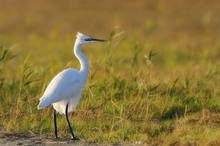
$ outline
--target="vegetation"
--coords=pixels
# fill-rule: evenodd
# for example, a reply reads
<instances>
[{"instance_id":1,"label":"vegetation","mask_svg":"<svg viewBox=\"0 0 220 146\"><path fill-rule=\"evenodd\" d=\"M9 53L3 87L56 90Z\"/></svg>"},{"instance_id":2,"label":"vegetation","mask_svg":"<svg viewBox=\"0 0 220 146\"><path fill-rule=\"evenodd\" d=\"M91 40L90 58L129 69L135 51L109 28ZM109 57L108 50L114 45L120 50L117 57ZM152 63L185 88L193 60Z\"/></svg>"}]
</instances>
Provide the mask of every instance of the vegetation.
<instances>
[{"instance_id":1,"label":"vegetation","mask_svg":"<svg viewBox=\"0 0 220 146\"><path fill-rule=\"evenodd\" d=\"M192 33L190 30L186 31L186 36L177 29L179 39L162 32L160 27L154 18L147 20L144 31L150 35L148 39L145 34L137 32L128 34L124 32L124 28L116 27L108 34L101 33L104 38L111 40L105 44L96 44L84 46L83 50L89 59L90 65L90 74L80 103L75 112L70 117L73 128L77 137L87 142L140 142L152 144L165 144L163 145L186 143L197 144L216 145L220 145L220 67L219 40L214 38L220 34L215 33L211 34L209 26L218 24L217 20L211 21L211 12L204 14L201 25L209 31L200 31L203 36L199 36L199 30L204 30L191 25ZM52 32L45 38L41 38L40 34L33 33L28 36L23 35L20 39L15 32L14 36L6 36L12 43L16 43L16 39L22 42L19 46L7 45L4 40L0 45L0 128L5 131L33 133L43 135L54 136L53 127L52 108L50 107L43 110L37 110L38 101L52 77L60 71L68 67L79 68L78 61L70 54L73 42L73 38L68 35L62 39ZM58 135L64 137L70 136L64 116L58 116ZM162 2L158 2L157 13L166 9ZM32 25L30 19L26 24ZM158 34L161 30L161 39ZM166 41L165 36L169 36Z\"/></svg>"}]
</instances>

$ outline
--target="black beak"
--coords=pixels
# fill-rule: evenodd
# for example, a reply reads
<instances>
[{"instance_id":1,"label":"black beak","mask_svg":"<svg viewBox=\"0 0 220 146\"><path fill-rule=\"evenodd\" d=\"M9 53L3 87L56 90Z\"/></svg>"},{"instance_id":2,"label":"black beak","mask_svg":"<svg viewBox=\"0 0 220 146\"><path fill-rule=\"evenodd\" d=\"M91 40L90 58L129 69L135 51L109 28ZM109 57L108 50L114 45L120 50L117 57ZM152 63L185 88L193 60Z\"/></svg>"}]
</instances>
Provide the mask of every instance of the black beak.
<instances>
[{"instance_id":1,"label":"black beak","mask_svg":"<svg viewBox=\"0 0 220 146\"><path fill-rule=\"evenodd\" d=\"M85 39L85 41L90 41L103 42L107 42L107 40L98 39L90 38L89 39Z\"/></svg>"}]
</instances>

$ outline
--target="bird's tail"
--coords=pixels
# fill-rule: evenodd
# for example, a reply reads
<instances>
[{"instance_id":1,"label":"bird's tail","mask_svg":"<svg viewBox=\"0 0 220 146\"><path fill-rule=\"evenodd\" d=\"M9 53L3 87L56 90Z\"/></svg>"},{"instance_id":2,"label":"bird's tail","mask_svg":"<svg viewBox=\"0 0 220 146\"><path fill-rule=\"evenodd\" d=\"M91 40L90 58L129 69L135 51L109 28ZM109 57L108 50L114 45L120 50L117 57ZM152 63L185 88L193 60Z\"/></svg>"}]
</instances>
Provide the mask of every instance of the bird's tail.
<instances>
[{"instance_id":1,"label":"bird's tail","mask_svg":"<svg viewBox=\"0 0 220 146\"><path fill-rule=\"evenodd\" d=\"M45 100L40 99L40 102L38 106L38 109L42 109L48 106L49 105L45 102L43 101Z\"/></svg>"}]
</instances>

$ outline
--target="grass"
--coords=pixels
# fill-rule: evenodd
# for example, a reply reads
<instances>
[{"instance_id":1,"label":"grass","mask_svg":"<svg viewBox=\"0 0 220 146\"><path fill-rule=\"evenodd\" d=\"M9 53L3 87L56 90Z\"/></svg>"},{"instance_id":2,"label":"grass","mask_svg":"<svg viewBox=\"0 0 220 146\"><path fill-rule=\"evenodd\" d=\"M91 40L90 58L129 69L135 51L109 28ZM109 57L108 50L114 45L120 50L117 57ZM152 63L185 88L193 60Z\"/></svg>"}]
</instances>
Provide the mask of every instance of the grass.
<instances>
[{"instance_id":1,"label":"grass","mask_svg":"<svg viewBox=\"0 0 220 146\"><path fill-rule=\"evenodd\" d=\"M208 142L219 138L219 134L220 102L219 97L220 93L219 89L220 69L218 64L212 63L213 65L204 62L196 68L181 65L185 68L181 70L175 68L181 61L169 66L174 69L167 70L163 67L158 69L156 66L158 59L167 58L156 51L145 48L145 44L140 44L132 45L133 41L132 38L121 38L104 45L104 56L99 56L98 62L93 62L90 57L92 64L90 68L90 75L83 93L83 97L76 111L70 118L76 135L87 142L129 142L140 141L148 143L163 143L171 144L177 142L194 142L199 143ZM52 108L48 108L38 111L37 108L38 101L50 79L54 74L46 66L43 68L32 64L30 59L32 55L28 55L20 66L20 78L13 80L4 77L4 74L7 70L6 66L8 62L13 61L14 56L12 50L2 45L1 54L1 105L0 122L1 128L8 131L21 132L26 132L30 131L37 134L47 134L53 137L53 127ZM58 116L59 136L69 136L68 128L64 116ZM179 54L178 50L175 50L169 54ZM121 57L123 50L129 50ZM200 57L202 52L193 57L195 58ZM172 56L166 64L173 61ZM71 66L71 62L66 66ZM115 50L119 51L116 55ZM197 61L196 59L190 62Z\"/></svg>"},{"instance_id":2,"label":"grass","mask_svg":"<svg viewBox=\"0 0 220 146\"><path fill-rule=\"evenodd\" d=\"M118 12L120 7L114 8L114 12L110 9L98 14L95 10L100 7L83 8L80 3L75 6L80 15L76 17L69 7L64 7L68 1L58 7L59 2L55 2L54 9L47 10L49 2L46 2L42 10L43 15L34 11L42 7L27 2L27 6L33 6L29 13L25 13L24 8L16 13L14 17L1 17L4 13L0 14L0 20L4 20L0 25L0 30L5 38L0 37L0 129L5 131L33 133L43 135L54 136L53 128L52 107L41 110L36 110L39 100L50 80L59 72L68 67L79 68L79 62L72 56L73 30L61 30L60 26L65 29L76 20L80 20L79 25L74 24L76 28L94 34L104 36L103 39L110 39L107 44L93 44L82 47L90 63L90 72L88 80L83 92L82 98L74 114L70 114L70 120L77 137L87 142L111 143L124 142L141 142L153 145L176 145L180 144L219 145L220 129L220 68L219 51L220 43L218 39L219 35L217 25L220 19L215 19L218 9L216 9L217 4L208 3L213 9L208 10L202 2L199 7L189 7L188 12L196 12L185 16L185 11L178 11L192 3L186 2L181 5L168 1L168 5L161 1L150 3L146 7L128 2L117 16L126 22L126 27L116 27L112 31L108 28L95 27L96 22L91 21L91 28L86 29L87 25L81 22L80 16L85 17L86 12L91 11L95 16L100 17L105 14L106 18L112 13ZM71 137L64 116L58 116L58 134L62 137ZM132 13L129 19L123 15L127 9L133 10L139 7L138 17ZM52 17L58 23L50 29L51 22L47 21L43 24L38 18L45 20ZM62 15L74 15L75 17L65 21L59 21ZM21 18L22 26L16 23L20 29L11 26L17 18ZM109 17L108 23L112 28L116 25L115 18ZM3 12L7 12L11 9L6 9L8 3L4 1L5 7L0 8ZM10 5L16 10L20 10L20 5ZM51 13L62 12L55 18ZM149 11L147 18L143 17L145 13ZM156 9L149 9L153 5ZM32 27L34 31L30 33ZM110 2L109 5L115 6ZM144 28L141 24L145 24Z\"/></svg>"}]
</instances>

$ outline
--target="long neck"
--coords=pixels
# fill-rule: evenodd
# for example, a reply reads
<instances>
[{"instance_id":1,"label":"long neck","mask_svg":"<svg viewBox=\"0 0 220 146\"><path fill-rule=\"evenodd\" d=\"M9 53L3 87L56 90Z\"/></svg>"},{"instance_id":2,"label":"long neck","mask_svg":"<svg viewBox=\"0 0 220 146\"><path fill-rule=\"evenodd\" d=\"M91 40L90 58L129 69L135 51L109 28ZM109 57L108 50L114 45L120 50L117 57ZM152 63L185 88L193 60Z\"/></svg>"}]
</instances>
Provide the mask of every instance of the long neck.
<instances>
[{"instance_id":1,"label":"long neck","mask_svg":"<svg viewBox=\"0 0 220 146\"><path fill-rule=\"evenodd\" d=\"M78 60L79 60L81 67L79 72L80 72L83 77L84 81L85 82L86 82L88 74L89 68L88 61L86 57L81 51L80 49L82 45L76 42L74 48L74 53Z\"/></svg>"}]
</instances>

